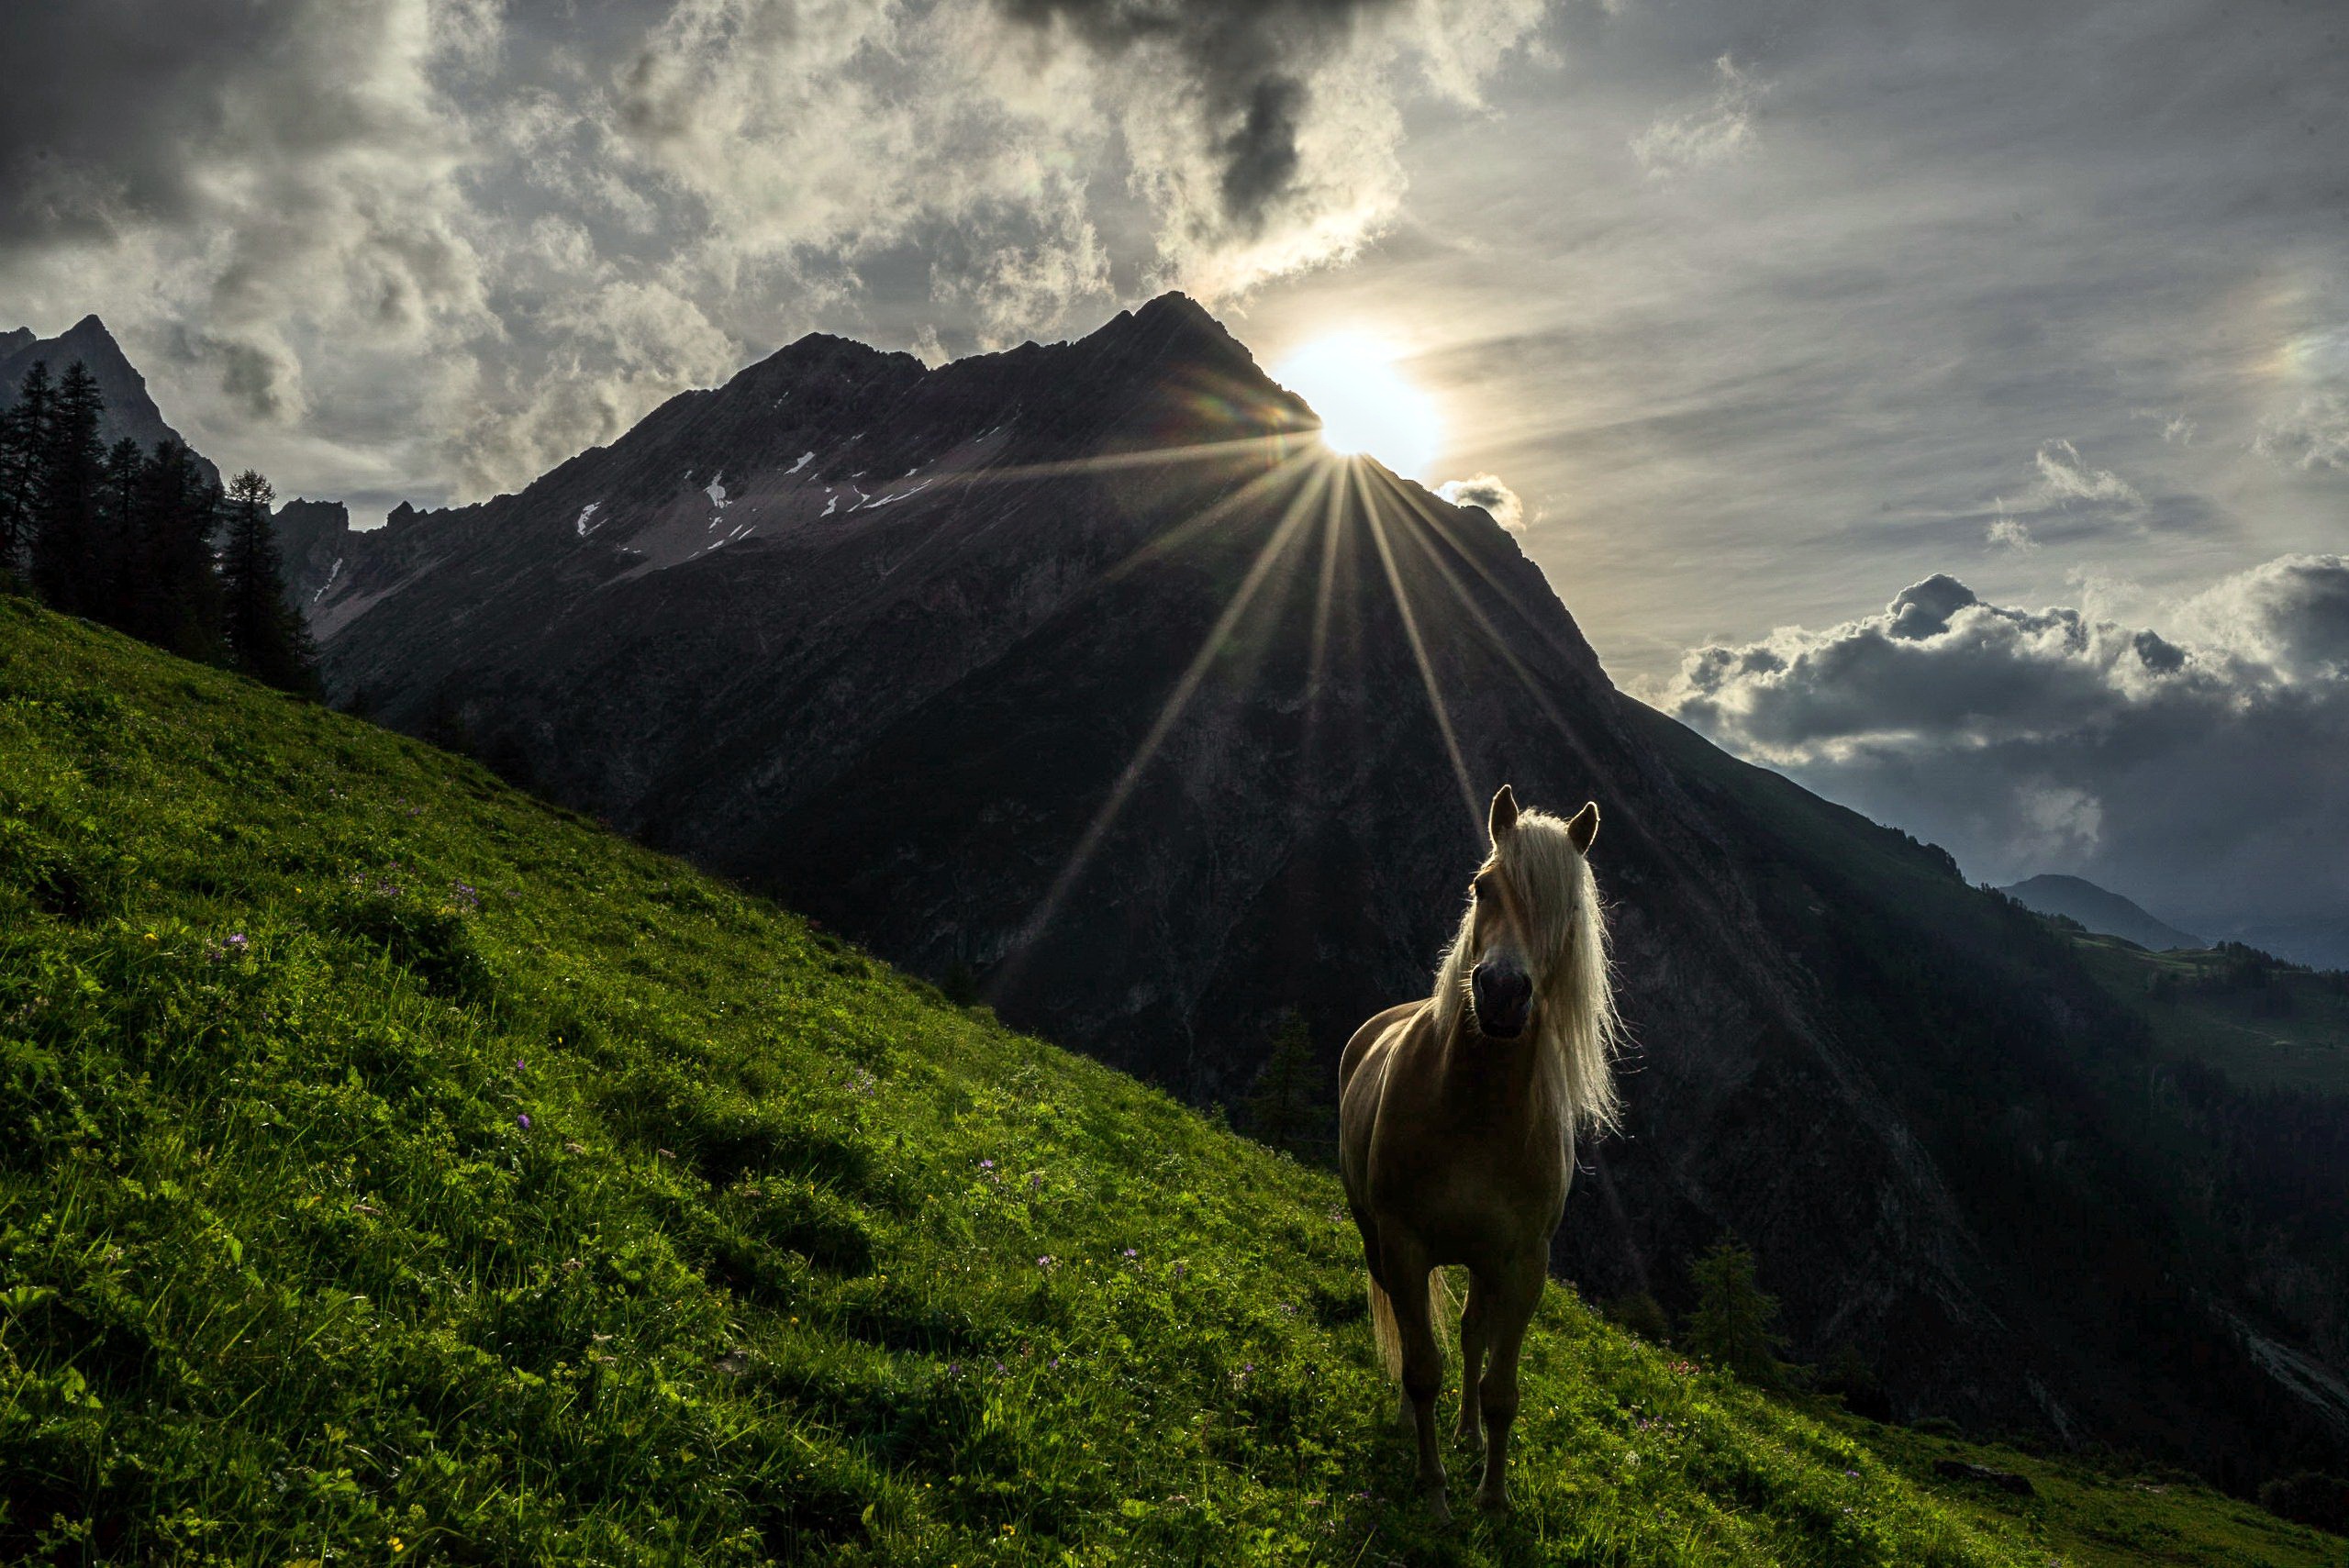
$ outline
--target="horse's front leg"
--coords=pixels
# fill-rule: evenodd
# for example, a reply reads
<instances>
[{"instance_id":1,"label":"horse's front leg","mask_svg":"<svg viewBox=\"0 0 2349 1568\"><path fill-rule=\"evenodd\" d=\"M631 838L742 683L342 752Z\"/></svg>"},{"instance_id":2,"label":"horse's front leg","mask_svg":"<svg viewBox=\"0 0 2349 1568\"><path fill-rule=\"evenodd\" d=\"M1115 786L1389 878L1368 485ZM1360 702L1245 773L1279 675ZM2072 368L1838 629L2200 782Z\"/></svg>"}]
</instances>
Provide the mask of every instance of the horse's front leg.
<instances>
[{"instance_id":1,"label":"horse's front leg","mask_svg":"<svg viewBox=\"0 0 2349 1568\"><path fill-rule=\"evenodd\" d=\"M1520 1407L1519 1360L1523 1340L1546 1281L1546 1252L1536 1251L1496 1277L1489 1294L1482 1277L1475 1283L1478 1295L1491 1295L1490 1316L1485 1324L1491 1362L1475 1390L1486 1429L1484 1469L1475 1497L1480 1510L1504 1513L1509 1507L1505 1474L1511 1427ZM1464 1401L1471 1396L1468 1386L1464 1385Z\"/></svg>"},{"instance_id":2,"label":"horse's front leg","mask_svg":"<svg viewBox=\"0 0 2349 1568\"><path fill-rule=\"evenodd\" d=\"M1428 1289L1431 1270L1423 1254L1397 1258L1394 1250L1385 1273L1396 1287L1390 1296L1402 1354L1401 1382L1418 1446L1418 1486L1438 1522L1450 1520L1445 1473L1440 1451L1434 1406L1441 1388L1442 1370L1441 1350L1433 1331Z\"/></svg>"},{"instance_id":3,"label":"horse's front leg","mask_svg":"<svg viewBox=\"0 0 2349 1568\"><path fill-rule=\"evenodd\" d=\"M1483 1443L1478 1389L1486 1350L1487 1287L1472 1273L1469 1292L1460 1325L1462 1364L1460 1409L1453 1437L1473 1451Z\"/></svg>"}]
</instances>

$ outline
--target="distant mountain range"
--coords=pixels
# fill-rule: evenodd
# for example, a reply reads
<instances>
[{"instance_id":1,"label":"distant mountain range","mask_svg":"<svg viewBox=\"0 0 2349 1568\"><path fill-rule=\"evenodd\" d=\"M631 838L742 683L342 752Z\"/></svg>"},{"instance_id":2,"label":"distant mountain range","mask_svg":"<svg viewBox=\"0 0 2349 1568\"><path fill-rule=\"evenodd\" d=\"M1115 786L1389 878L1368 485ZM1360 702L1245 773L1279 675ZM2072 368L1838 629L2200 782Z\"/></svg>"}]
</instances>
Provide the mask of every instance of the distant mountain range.
<instances>
[{"instance_id":1,"label":"distant mountain range","mask_svg":"<svg viewBox=\"0 0 2349 1568\"><path fill-rule=\"evenodd\" d=\"M15 405L24 377L36 362L47 361L51 377L61 376L73 362L82 362L95 378L106 404L100 434L107 445L127 437L148 449L165 439L184 440L166 421L148 391L144 377L132 364L98 317L93 313L56 338L40 339L28 328L0 333L0 408ZM197 454L198 467L217 484L221 475L210 461Z\"/></svg>"},{"instance_id":2,"label":"distant mountain range","mask_svg":"<svg viewBox=\"0 0 2349 1568\"><path fill-rule=\"evenodd\" d=\"M1627 1136L1586 1148L1556 1263L1598 1298L1644 1290L1685 1307L1689 1260L1724 1234L1753 1245L1798 1355L1821 1362L1848 1346L1876 1369L1890 1410L2159 1449L2238 1479L2312 1455L2349 1462L2349 1406L2304 1368L2349 1365L2349 1269L2332 1249L2349 1173L2319 1157L2331 1133L2274 1140L2223 1082L2150 1073L2142 1029L2038 920L1965 884L1949 857L1741 762L1614 688L1545 576L1490 517L1319 448L1308 410L1192 301L1170 295L1066 345L1032 345L936 368L833 337L808 337L506 496L359 532L315 504L279 517L337 699L477 757L547 795L774 893L920 973L977 989L1008 1016L1196 1097L1242 1104L1285 1012L1300 1012L1327 1055L1374 1008L1423 993L1478 854L1481 803L1505 779L1535 805L1602 804L1598 870L1614 906L1623 1001L1638 1039Z\"/></svg>"},{"instance_id":3,"label":"distant mountain range","mask_svg":"<svg viewBox=\"0 0 2349 1568\"><path fill-rule=\"evenodd\" d=\"M2076 876L2050 873L2036 875L2000 890L2038 913L2065 917L2094 932L2119 937L2152 951L2208 948L2211 943L2165 923L2129 899Z\"/></svg>"}]
</instances>

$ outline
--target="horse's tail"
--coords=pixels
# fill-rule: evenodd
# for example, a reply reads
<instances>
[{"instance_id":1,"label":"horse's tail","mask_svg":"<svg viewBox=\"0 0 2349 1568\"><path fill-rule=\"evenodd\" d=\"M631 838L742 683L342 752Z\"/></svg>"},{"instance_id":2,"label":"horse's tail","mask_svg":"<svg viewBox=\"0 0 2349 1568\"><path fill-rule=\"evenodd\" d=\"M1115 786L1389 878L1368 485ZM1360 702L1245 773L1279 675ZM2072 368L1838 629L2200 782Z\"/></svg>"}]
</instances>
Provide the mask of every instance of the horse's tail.
<instances>
[{"instance_id":1,"label":"horse's tail","mask_svg":"<svg viewBox=\"0 0 2349 1568\"><path fill-rule=\"evenodd\" d=\"M1399 1382L1402 1371L1402 1346L1391 1298L1374 1277L1367 1280L1369 1309L1375 1341L1386 1373ZM1443 1269L1431 1269L1427 1280L1427 1311L1440 1344L1445 1335L1450 1320L1457 1315L1458 1304Z\"/></svg>"}]
</instances>

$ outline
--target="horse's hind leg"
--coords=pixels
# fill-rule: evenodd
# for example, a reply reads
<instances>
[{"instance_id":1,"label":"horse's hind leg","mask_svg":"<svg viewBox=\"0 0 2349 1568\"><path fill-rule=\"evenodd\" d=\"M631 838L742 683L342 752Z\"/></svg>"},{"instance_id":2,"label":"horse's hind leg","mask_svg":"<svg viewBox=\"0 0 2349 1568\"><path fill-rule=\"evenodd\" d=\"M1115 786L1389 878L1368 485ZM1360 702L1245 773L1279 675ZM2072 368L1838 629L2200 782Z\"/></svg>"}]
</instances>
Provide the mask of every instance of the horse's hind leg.
<instances>
[{"instance_id":1,"label":"horse's hind leg","mask_svg":"<svg viewBox=\"0 0 2349 1568\"><path fill-rule=\"evenodd\" d=\"M1461 1318L1460 1334L1462 1353L1460 1409L1455 1429L1455 1440L1475 1450L1483 1441L1478 1389L1486 1350L1486 1318L1492 1289L1472 1273L1468 1297Z\"/></svg>"},{"instance_id":2,"label":"horse's hind leg","mask_svg":"<svg viewBox=\"0 0 2349 1568\"><path fill-rule=\"evenodd\" d=\"M1442 1367L1441 1350L1433 1332L1429 1289L1430 1267L1423 1254L1398 1255L1406 1251L1389 1245L1386 1270L1402 1353L1401 1379L1418 1448L1418 1485L1433 1516L1441 1522L1450 1518L1435 1418L1435 1402L1441 1388Z\"/></svg>"},{"instance_id":3,"label":"horse's hind leg","mask_svg":"<svg viewBox=\"0 0 2349 1568\"><path fill-rule=\"evenodd\" d=\"M1479 1508L1491 1512L1506 1511L1509 1506L1504 1477L1511 1427L1520 1405L1518 1365L1522 1341L1546 1281L1546 1258L1537 1251L1525 1264L1497 1275L1486 1328L1491 1360L1473 1395L1464 1384L1463 1399L1476 1398L1486 1431L1484 1466L1476 1498Z\"/></svg>"}]
</instances>

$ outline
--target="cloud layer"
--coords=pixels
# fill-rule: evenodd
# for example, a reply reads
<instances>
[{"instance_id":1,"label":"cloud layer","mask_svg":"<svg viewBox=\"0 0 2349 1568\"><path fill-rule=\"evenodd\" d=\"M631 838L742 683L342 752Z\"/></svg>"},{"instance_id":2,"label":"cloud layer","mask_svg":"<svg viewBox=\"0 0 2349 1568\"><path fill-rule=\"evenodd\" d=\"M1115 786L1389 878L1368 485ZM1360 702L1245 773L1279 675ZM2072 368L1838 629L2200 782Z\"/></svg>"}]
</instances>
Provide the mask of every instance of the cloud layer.
<instances>
[{"instance_id":1,"label":"cloud layer","mask_svg":"<svg viewBox=\"0 0 2349 1568\"><path fill-rule=\"evenodd\" d=\"M1781 767L1821 792L1946 845L1974 876L2003 883L2045 870L2080 873L2209 932L2262 922L2349 917L2349 793L2340 783L2349 747L2349 562L2337 555L2285 556L2229 577L2176 606L2169 634L2064 607L2030 610L1986 603L1955 578L1940 573L1901 591L1882 612L1820 630L1784 627L1760 641L1692 651L1663 700L1665 707L1734 750Z\"/></svg>"},{"instance_id":2,"label":"cloud layer","mask_svg":"<svg viewBox=\"0 0 2349 1568\"><path fill-rule=\"evenodd\" d=\"M1485 83L1533 34L1544 0L1286 0L1169 6L1152 0L621 0L592 9L551 0L100 0L0 11L13 88L0 102L0 310L50 331L95 308L109 320L191 436L231 462L262 462L294 488L444 499L518 484L584 445L610 439L662 399L818 325L963 352L1079 325L1139 295L1175 284L1229 302L1273 279L1345 259L1397 221L1407 107L1480 113Z\"/></svg>"}]
</instances>

